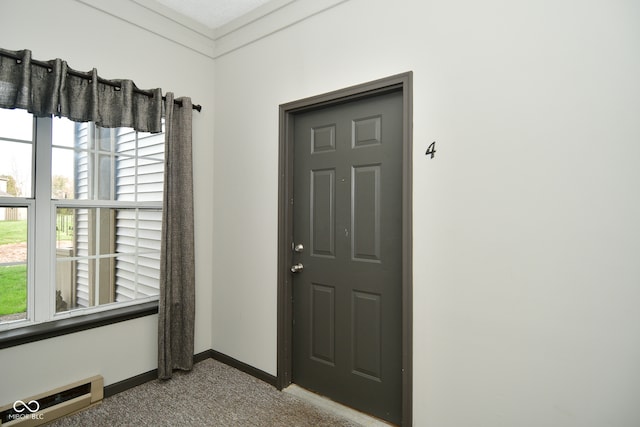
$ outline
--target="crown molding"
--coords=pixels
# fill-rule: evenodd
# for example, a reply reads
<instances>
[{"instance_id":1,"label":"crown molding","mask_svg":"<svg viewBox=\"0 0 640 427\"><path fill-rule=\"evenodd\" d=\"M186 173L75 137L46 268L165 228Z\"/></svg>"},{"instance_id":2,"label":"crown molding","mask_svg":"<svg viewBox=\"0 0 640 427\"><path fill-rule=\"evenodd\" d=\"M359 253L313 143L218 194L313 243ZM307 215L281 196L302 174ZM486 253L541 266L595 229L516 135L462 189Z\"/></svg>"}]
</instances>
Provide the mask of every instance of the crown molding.
<instances>
[{"instance_id":1,"label":"crown molding","mask_svg":"<svg viewBox=\"0 0 640 427\"><path fill-rule=\"evenodd\" d=\"M214 31L214 58L218 58L262 39L339 5L350 0L272 0L264 5L215 30Z\"/></svg>"},{"instance_id":2,"label":"crown molding","mask_svg":"<svg viewBox=\"0 0 640 427\"><path fill-rule=\"evenodd\" d=\"M213 59L214 55L214 48L213 31L183 15L169 9L152 0L111 0L107 3L103 0L74 0L77 2L102 12L106 14L191 50Z\"/></svg>"},{"instance_id":3,"label":"crown molding","mask_svg":"<svg viewBox=\"0 0 640 427\"><path fill-rule=\"evenodd\" d=\"M92 8L165 39L210 58L215 59L237 50L342 4L350 0L273 0L238 18L216 29L211 29L153 0L111 0L107 3L103 0L74 0L77 2Z\"/></svg>"}]
</instances>

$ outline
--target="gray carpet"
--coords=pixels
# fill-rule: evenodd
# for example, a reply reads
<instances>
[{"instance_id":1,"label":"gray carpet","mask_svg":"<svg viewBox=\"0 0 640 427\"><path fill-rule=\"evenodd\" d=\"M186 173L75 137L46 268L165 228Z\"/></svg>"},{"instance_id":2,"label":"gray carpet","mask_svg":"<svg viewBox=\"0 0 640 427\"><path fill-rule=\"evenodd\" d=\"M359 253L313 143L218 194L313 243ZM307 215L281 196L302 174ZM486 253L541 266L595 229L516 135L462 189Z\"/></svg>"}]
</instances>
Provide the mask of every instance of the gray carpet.
<instances>
[{"instance_id":1,"label":"gray carpet","mask_svg":"<svg viewBox=\"0 0 640 427\"><path fill-rule=\"evenodd\" d=\"M195 365L193 371L188 373L177 372L170 381L152 381L105 399L97 406L53 422L50 426L200 426L315 426L335 426L356 427L360 426L313 406L290 394L281 392L260 380L212 359L208 359Z\"/></svg>"}]
</instances>

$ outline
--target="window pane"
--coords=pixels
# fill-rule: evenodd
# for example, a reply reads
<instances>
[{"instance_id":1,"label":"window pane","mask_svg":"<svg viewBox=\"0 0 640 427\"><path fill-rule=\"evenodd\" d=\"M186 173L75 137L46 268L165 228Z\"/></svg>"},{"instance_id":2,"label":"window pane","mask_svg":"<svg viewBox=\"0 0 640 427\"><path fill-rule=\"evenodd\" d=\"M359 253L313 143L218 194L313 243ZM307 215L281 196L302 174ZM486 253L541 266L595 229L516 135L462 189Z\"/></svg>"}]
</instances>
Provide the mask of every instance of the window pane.
<instances>
[{"instance_id":1,"label":"window pane","mask_svg":"<svg viewBox=\"0 0 640 427\"><path fill-rule=\"evenodd\" d=\"M56 218L56 289L64 302L60 304L59 297L56 306L57 312L84 307L91 307L114 302L114 243L115 239L114 218L115 213L113 209L101 208L78 209L74 208L58 208Z\"/></svg>"},{"instance_id":2,"label":"window pane","mask_svg":"<svg viewBox=\"0 0 640 427\"><path fill-rule=\"evenodd\" d=\"M33 116L25 110L19 109L0 109L0 138L17 139L27 141L32 141L33 137Z\"/></svg>"},{"instance_id":3,"label":"window pane","mask_svg":"<svg viewBox=\"0 0 640 427\"><path fill-rule=\"evenodd\" d=\"M56 224L57 242L57 290L65 303L57 305L57 311L71 310L75 308L96 306L109 303L126 301L158 295L159 283L161 222L162 214L160 210L150 209L73 208L58 208Z\"/></svg>"},{"instance_id":4,"label":"window pane","mask_svg":"<svg viewBox=\"0 0 640 427\"><path fill-rule=\"evenodd\" d=\"M23 197L28 198L32 197L32 144L1 140L0 138L0 197Z\"/></svg>"},{"instance_id":5,"label":"window pane","mask_svg":"<svg viewBox=\"0 0 640 427\"><path fill-rule=\"evenodd\" d=\"M75 189L74 175L75 177L74 168L75 165L73 159L74 154L73 150L57 148L52 148L52 191L51 198L63 200L66 199L74 199Z\"/></svg>"},{"instance_id":6,"label":"window pane","mask_svg":"<svg viewBox=\"0 0 640 427\"><path fill-rule=\"evenodd\" d=\"M115 134L114 130L109 128L103 128L96 126L95 129L96 139L98 150L109 153L113 152L113 138Z\"/></svg>"},{"instance_id":7,"label":"window pane","mask_svg":"<svg viewBox=\"0 0 640 427\"><path fill-rule=\"evenodd\" d=\"M73 256L85 257L99 255L107 255L115 253L115 224L114 220L115 210L107 208L58 208L56 218L56 247L70 249Z\"/></svg>"},{"instance_id":8,"label":"window pane","mask_svg":"<svg viewBox=\"0 0 640 427\"><path fill-rule=\"evenodd\" d=\"M151 296L155 296L159 294L159 254L156 260L149 255L122 255L117 257L116 262L117 269L116 270L117 277L116 296L118 302L122 302Z\"/></svg>"},{"instance_id":9,"label":"window pane","mask_svg":"<svg viewBox=\"0 0 640 427\"><path fill-rule=\"evenodd\" d=\"M0 323L26 319L27 297L27 238L28 234L27 213L27 208L19 207L0 206Z\"/></svg>"},{"instance_id":10,"label":"window pane","mask_svg":"<svg viewBox=\"0 0 640 427\"><path fill-rule=\"evenodd\" d=\"M163 187L164 165L163 161L150 158L140 158L138 162L138 181L136 190L137 192L137 201L143 202L150 201L156 201L161 202L163 198Z\"/></svg>"},{"instance_id":11,"label":"window pane","mask_svg":"<svg viewBox=\"0 0 640 427\"><path fill-rule=\"evenodd\" d=\"M97 184L96 198L100 200L113 200L112 188L113 182L112 172L113 158L112 154L99 154L98 157L97 180Z\"/></svg>"},{"instance_id":12,"label":"window pane","mask_svg":"<svg viewBox=\"0 0 640 427\"><path fill-rule=\"evenodd\" d=\"M147 202L161 202L163 197L164 155L164 134L158 134L127 132L121 128L116 137L116 149L118 156L116 165L116 200Z\"/></svg>"},{"instance_id":13,"label":"window pane","mask_svg":"<svg viewBox=\"0 0 640 427\"><path fill-rule=\"evenodd\" d=\"M136 196L137 178L136 174L137 168L137 159L132 157L118 156L117 164L116 196L119 201L136 201Z\"/></svg>"},{"instance_id":14,"label":"window pane","mask_svg":"<svg viewBox=\"0 0 640 427\"><path fill-rule=\"evenodd\" d=\"M75 209L62 208L58 208L56 218L56 249L71 249L72 251L75 241L75 233L76 219L75 215L76 211ZM68 256L74 256L71 251Z\"/></svg>"},{"instance_id":15,"label":"window pane","mask_svg":"<svg viewBox=\"0 0 640 427\"><path fill-rule=\"evenodd\" d=\"M88 276L88 268L86 268L87 261L83 259L83 263L78 263L75 259L69 259L75 257L77 252L76 227L77 210L65 208L58 208L56 218L56 258L58 261L56 264L56 312L60 312L70 310L77 307L76 301L79 297L76 285L77 281L77 277L82 276L85 281ZM86 246L84 248L86 252Z\"/></svg>"},{"instance_id":16,"label":"window pane","mask_svg":"<svg viewBox=\"0 0 640 427\"><path fill-rule=\"evenodd\" d=\"M76 123L64 118L53 118L52 123L52 166L51 170L52 182L51 198L60 200L77 198L82 199L89 199L89 186L93 180L91 176L92 170L89 164L91 158L89 151L91 139L88 135L89 123Z\"/></svg>"},{"instance_id":17,"label":"window pane","mask_svg":"<svg viewBox=\"0 0 640 427\"><path fill-rule=\"evenodd\" d=\"M58 117L54 117L52 121L52 146L59 146L71 148L76 148L78 145L77 139L82 141L84 144L83 148L87 149L87 142L86 127L84 128L84 132L78 130L76 123L65 118Z\"/></svg>"},{"instance_id":18,"label":"window pane","mask_svg":"<svg viewBox=\"0 0 640 427\"><path fill-rule=\"evenodd\" d=\"M162 202L163 198L164 166L164 162L162 159L146 157L133 158L120 155L117 159L116 175L117 174L115 187L116 195L116 200L123 201L154 202Z\"/></svg>"},{"instance_id":19,"label":"window pane","mask_svg":"<svg viewBox=\"0 0 640 427\"><path fill-rule=\"evenodd\" d=\"M17 110L0 109L0 197L23 197L32 198L33 154L33 116L24 110L16 109ZM23 142L13 141L17 139Z\"/></svg>"},{"instance_id":20,"label":"window pane","mask_svg":"<svg viewBox=\"0 0 640 427\"><path fill-rule=\"evenodd\" d=\"M74 130L59 125L61 137L55 137L58 133L58 127L54 126L54 136L57 142L53 148L52 159L52 199L100 200L155 202L161 202L163 193L164 159L164 134L139 133L127 128L107 129L98 127L90 123L77 123Z\"/></svg>"},{"instance_id":21,"label":"window pane","mask_svg":"<svg viewBox=\"0 0 640 427\"><path fill-rule=\"evenodd\" d=\"M117 236L116 249L119 254L135 254L134 256L120 255L116 262L117 286L117 301L126 301L131 299L158 295L159 291L160 256L162 212L158 210L146 209L122 209L117 212L116 218L117 222Z\"/></svg>"}]
</instances>

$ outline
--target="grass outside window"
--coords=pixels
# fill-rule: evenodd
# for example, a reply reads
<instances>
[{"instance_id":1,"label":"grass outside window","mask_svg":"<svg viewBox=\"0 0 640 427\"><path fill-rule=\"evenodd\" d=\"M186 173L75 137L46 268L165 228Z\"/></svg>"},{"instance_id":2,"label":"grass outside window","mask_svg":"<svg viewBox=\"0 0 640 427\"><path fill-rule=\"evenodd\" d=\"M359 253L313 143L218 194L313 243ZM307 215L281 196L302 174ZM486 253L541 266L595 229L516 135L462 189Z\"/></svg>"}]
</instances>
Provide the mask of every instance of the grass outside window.
<instances>
[{"instance_id":1,"label":"grass outside window","mask_svg":"<svg viewBox=\"0 0 640 427\"><path fill-rule=\"evenodd\" d=\"M27 270L26 265L16 265L14 266L8 266L0 267L0 316L26 312L27 290Z\"/></svg>"},{"instance_id":2,"label":"grass outside window","mask_svg":"<svg viewBox=\"0 0 640 427\"><path fill-rule=\"evenodd\" d=\"M17 314L26 312L27 300L27 271L26 258L27 220L21 220L11 221L5 220L0 222L0 316ZM16 252L16 246L19 253L24 252L24 256L19 256L20 260L14 259L15 255L9 255ZM12 265L2 265L3 263L12 262L12 263L24 261L24 264Z\"/></svg>"},{"instance_id":3,"label":"grass outside window","mask_svg":"<svg viewBox=\"0 0 640 427\"><path fill-rule=\"evenodd\" d=\"M2 245L20 243L26 242L27 230L27 221L25 220L10 221L4 220L6 221L0 221L0 246ZM0 262L2 262L1 258Z\"/></svg>"}]
</instances>

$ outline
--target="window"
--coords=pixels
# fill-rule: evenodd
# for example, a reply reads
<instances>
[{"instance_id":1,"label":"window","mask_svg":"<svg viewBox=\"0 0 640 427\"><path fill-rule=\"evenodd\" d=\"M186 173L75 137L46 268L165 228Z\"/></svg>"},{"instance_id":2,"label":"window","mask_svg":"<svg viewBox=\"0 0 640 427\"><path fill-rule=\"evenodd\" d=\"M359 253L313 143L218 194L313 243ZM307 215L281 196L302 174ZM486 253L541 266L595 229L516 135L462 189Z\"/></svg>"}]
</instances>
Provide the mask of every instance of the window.
<instances>
[{"instance_id":1,"label":"window","mask_svg":"<svg viewBox=\"0 0 640 427\"><path fill-rule=\"evenodd\" d=\"M63 118L34 118L24 110L0 110L0 329L7 329L157 300L159 289L160 250L164 162L164 135L138 132L127 128L105 129L90 123L76 123Z\"/></svg>"}]
</instances>

